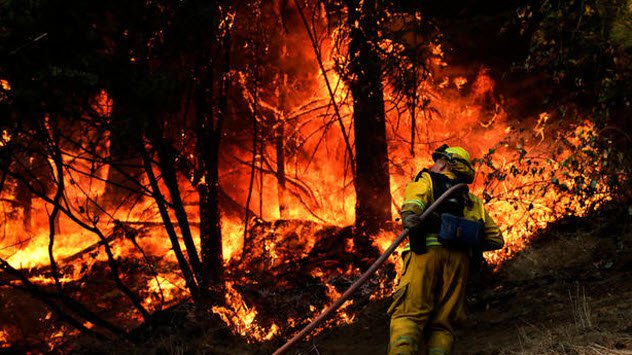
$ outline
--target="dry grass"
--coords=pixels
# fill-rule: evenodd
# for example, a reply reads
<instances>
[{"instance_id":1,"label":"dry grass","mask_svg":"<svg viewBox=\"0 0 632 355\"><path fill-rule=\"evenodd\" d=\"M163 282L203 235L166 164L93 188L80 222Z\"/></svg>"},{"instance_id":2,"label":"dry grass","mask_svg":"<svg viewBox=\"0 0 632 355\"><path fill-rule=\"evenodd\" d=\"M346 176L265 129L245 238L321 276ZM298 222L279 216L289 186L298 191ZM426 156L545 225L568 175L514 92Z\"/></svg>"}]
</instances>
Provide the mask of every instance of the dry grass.
<instances>
[{"instance_id":1,"label":"dry grass","mask_svg":"<svg viewBox=\"0 0 632 355\"><path fill-rule=\"evenodd\" d=\"M569 299L571 303L573 319L574 319L576 327L581 330L586 329L591 329L593 325L592 317L590 311L590 307L587 300L585 290L582 286L581 291L581 295L579 284L578 283L574 297L570 290L568 290Z\"/></svg>"},{"instance_id":2,"label":"dry grass","mask_svg":"<svg viewBox=\"0 0 632 355\"><path fill-rule=\"evenodd\" d=\"M584 288L577 285L574 291L568 290L570 305L569 309L572 316L572 321L549 325L535 324L528 324L517 327L517 346L510 346L502 348L497 348L494 352L501 354L518 354L522 355L533 354L567 354L590 355L613 354L632 354L632 336L625 333L614 333L599 328L594 319L589 301Z\"/></svg>"},{"instance_id":3,"label":"dry grass","mask_svg":"<svg viewBox=\"0 0 632 355\"><path fill-rule=\"evenodd\" d=\"M160 339L159 344L159 349L161 350L156 350L157 353L164 351L167 355L184 355L188 351L190 351L185 344L182 344L182 341L172 336Z\"/></svg>"},{"instance_id":4,"label":"dry grass","mask_svg":"<svg viewBox=\"0 0 632 355\"><path fill-rule=\"evenodd\" d=\"M622 334L615 334L605 331L594 330L582 331L578 330L575 324L564 324L549 329L532 326L518 328L518 348L512 347L502 348L496 349L495 353L504 354L518 354L522 355L541 354L631 354L632 338L623 339Z\"/></svg>"},{"instance_id":5,"label":"dry grass","mask_svg":"<svg viewBox=\"0 0 632 355\"><path fill-rule=\"evenodd\" d=\"M632 350L623 350L611 349L597 344L593 344L585 347L578 347L576 350L581 354L594 354L598 355L613 354L628 354L626 355L632 354Z\"/></svg>"}]
</instances>

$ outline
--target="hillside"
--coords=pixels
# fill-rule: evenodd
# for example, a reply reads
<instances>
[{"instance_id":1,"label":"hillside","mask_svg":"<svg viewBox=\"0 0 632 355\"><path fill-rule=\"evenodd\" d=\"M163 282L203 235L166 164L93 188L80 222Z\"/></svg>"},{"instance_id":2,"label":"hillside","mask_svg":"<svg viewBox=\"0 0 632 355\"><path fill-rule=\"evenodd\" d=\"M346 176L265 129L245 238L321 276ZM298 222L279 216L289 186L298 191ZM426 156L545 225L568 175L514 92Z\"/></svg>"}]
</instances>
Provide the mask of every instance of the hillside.
<instances>
[{"instance_id":1,"label":"hillside","mask_svg":"<svg viewBox=\"0 0 632 355\"><path fill-rule=\"evenodd\" d=\"M630 280L632 265L632 216L627 204L611 204L585 217L568 217L553 224L533 238L528 248L498 267L496 271L486 270L472 281L467 299L468 319L458 333L455 354L632 354L632 284ZM183 304L167 311L154 323L165 325L157 328L142 327L133 332L140 340L136 345L110 344L95 344L91 339L79 346L76 352L167 354L270 354L283 343L278 339L261 344L248 344L241 338L232 335L219 319L206 317L191 304ZM389 320L386 313L391 300L383 299L366 303L351 324L325 330L301 343L288 353L296 354L385 354L387 349Z\"/></svg>"},{"instance_id":2,"label":"hillside","mask_svg":"<svg viewBox=\"0 0 632 355\"><path fill-rule=\"evenodd\" d=\"M468 297L469 319L459 333L456 350L460 354L504 354L511 353L534 354L632 354L632 285L630 281L632 266L632 230L627 206L610 206L584 218L568 218L558 222L540 233L529 248L501 266L498 272L482 275L472 286ZM390 300L382 300L367 307L353 324L324 332L304 344L296 351L302 354L374 354L385 353L388 342L388 318L385 314Z\"/></svg>"}]
</instances>

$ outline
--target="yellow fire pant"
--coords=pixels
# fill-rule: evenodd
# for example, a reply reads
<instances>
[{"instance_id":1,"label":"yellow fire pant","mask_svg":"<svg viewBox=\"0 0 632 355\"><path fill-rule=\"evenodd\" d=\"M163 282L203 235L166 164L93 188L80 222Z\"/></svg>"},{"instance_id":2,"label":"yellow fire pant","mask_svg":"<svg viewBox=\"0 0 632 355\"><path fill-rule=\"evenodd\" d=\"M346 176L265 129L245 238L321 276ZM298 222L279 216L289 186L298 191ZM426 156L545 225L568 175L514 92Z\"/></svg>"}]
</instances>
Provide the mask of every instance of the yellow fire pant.
<instances>
[{"instance_id":1,"label":"yellow fire pant","mask_svg":"<svg viewBox=\"0 0 632 355\"><path fill-rule=\"evenodd\" d=\"M394 296L394 300L388 311L391 316L389 354L418 354L423 352L423 339L427 339L428 354L432 355L447 354L451 353L454 336L454 326L464 318L464 308L465 288L469 270L469 260L466 252L444 248L443 246L429 247L425 254L418 255L412 252L408 252L403 255L404 264L401 277Z\"/></svg>"}]
</instances>

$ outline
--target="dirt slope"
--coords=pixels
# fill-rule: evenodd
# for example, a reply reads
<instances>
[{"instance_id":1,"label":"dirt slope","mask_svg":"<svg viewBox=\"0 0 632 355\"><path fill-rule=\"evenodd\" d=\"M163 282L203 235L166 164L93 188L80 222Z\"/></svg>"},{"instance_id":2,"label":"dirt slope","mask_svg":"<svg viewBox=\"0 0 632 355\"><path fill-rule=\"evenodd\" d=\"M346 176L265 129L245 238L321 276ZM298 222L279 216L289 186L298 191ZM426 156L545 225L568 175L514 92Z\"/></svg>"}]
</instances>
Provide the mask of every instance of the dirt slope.
<instances>
[{"instance_id":1,"label":"dirt slope","mask_svg":"<svg viewBox=\"0 0 632 355\"><path fill-rule=\"evenodd\" d=\"M483 275L473 284L468 298L469 318L460 331L455 351L459 354L505 354L510 353L535 354L632 354L632 231L628 206L611 206L585 218L569 218L550 227L539 236L530 247L502 266L497 273ZM308 354L376 354L385 353L388 341L388 319L386 313L390 300L383 300L370 305L359 314L355 323L336 329L326 331L296 348L295 353Z\"/></svg>"}]
</instances>

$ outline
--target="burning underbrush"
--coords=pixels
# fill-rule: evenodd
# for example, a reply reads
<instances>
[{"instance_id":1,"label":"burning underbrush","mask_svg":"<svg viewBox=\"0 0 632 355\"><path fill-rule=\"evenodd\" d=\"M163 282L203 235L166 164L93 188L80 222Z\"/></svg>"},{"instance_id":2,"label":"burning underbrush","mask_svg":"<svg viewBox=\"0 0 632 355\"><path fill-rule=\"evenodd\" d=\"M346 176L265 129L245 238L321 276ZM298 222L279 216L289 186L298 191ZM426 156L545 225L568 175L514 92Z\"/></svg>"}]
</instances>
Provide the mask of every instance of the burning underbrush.
<instances>
[{"instance_id":1,"label":"burning underbrush","mask_svg":"<svg viewBox=\"0 0 632 355\"><path fill-rule=\"evenodd\" d=\"M262 339L269 339L274 335L285 338L297 331L312 316L319 313L334 300L338 298L381 252L369 239L354 238L352 227L341 228L333 226L324 226L311 222L283 220L270 223L258 223L251 231L249 244L253 247L245 248L242 260L230 275L238 284L228 286L238 292L236 297L234 292L227 293L227 300L232 309L214 309L234 324L244 323L244 317L234 310L254 307L258 310L257 323L271 332ZM329 324L352 321L356 308L361 307L373 297L389 293L395 275L394 262L385 267L349 301ZM252 326L246 325L242 335L252 335ZM235 307L235 297L244 303L241 307ZM306 245L305 240L311 241Z\"/></svg>"},{"instance_id":2,"label":"burning underbrush","mask_svg":"<svg viewBox=\"0 0 632 355\"><path fill-rule=\"evenodd\" d=\"M74 340L81 333L98 330L98 334L141 341L156 335L151 329L163 327L180 327L193 317L205 329L215 329L210 333L196 333L196 337L239 337L241 343L279 342L292 336L342 294L394 239L400 228L397 223L386 224L382 233L369 239L354 231L343 215L335 217L336 224L325 223L316 214L303 214L303 219L287 219L251 217L247 225L232 216L224 215L222 227L225 271L220 298L190 311L178 311L192 302L192 298L165 227L152 200L144 197L134 211L124 210L113 216L98 214L86 207L82 217L101 216L97 230L78 229L75 222L62 215L52 231L57 237L53 248L50 242L51 228L45 223L25 227L21 222L22 208L11 209L12 218L7 221L2 257L5 262L1 276L0 339L11 348L43 351L75 349ZM559 218L572 215L582 216L611 199L609 187L600 180L599 172L605 155L590 144L596 134L589 124L581 123L570 128L547 123L548 115L540 115L536 121L513 125L503 124L491 131L495 144L480 154L476 164L478 176L471 190L486 200L490 213L501 227L507 242L505 248L487 257L492 266L497 266L525 248L533 234ZM396 255L319 330L339 324L353 322L358 311L371 301L389 296L397 271ZM400 150L394 149L391 172L395 203L401 203L402 186L424 162L404 165ZM193 239L199 240L199 226L195 210L188 208ZM33 206L32 212L41 221L49 220L48 204ZM78 324L67 323L66 314L79 315L84 321ZM350 205L354 199L341 198L341 205ZM53 249L55 263L51 262L49 247ZM174 309L182 316L169 316ZM196 200L187 200L186 205L195 205Z\"/></svg>"},{"instance_id":3,"label":"burning underbrush","mask_svg":"<svg viewBox=\"0 0 632 355\"><path fill-rule=\"evenodd\" d=\"M0 260L6 260L1 275L0 340L5 347L43 351L73 349L75 336L95 330L104 336L151 337L149 328L172 321L160 316L191 302L192 296L165 221L157 205L160 200L148 193L112 212L102 210L107 166L92 166L76 158L74 151L67 151L65 184L70 214L51 219L52 202L46 194L27 207L18 204L20 195L15 183L2 191L5 218ZM219 299L194 309L192 318L204 320L205 328L216 329L218 337L237 336L244 342L278 341L289 338L332 302L390 245L400 228L396 223L386 224L384 232L367 240L351 228L355 199L350 191L344 154L338 134L329 130L316 145L327 145L321 152L314 148L310 159L297 160L292 169L288 166L287 214L293 219L282 218L276 189L263 186L277 186L274 176L261 172L260 184L251 201L248 223L243 222L244 206L235 201L248 201L248 187L233 177L248 176L248 167L234 162L248 155L236 148L233 157L224 162L222 182L223 192L221 203L224 278ZM485 199L491 214L500 226L507 242L505 248L487 257L493 267L524 249L534 233L566 215L584 215L612 198L609 185L601 179L600 170L608 158L608 151L599 150L594 141L598 133L590 123L577 120L565 123L557 113L543 113L534 117L510 121L502 106L494 105L491 119L485 102L493 99L493 82L483 69L475 77L468 89L467 79L446 77L447 83L428 92L440 113L424 121L425 144L414 146L418 158L412 159L404 134L412 127L398 126L400 116L391 116L390 157L391 194L395 205L401 205L404 185L423 167L429 165L430 142L448 142L468 147L476 158L477 177L470 190ZM353 322L357 311L373 300L389 296L397 270L397 255L392 258L322 329L338 324ZM196 192L183 176L178 183L184 197L183 205L189 224L193 250L199 250L200 222ZM175 234L181 248L185 244L186 226L170 204L165 217L177 222ZM80 323L69 323L66 314L79 315ZM160 179L159 192L169 194L164 182ZM186 322L191 312L185 311L177 322ZM463 117L455 123L449 117ZM145 177L139 183L146 188Z\"/></svg>"},{"instance_id":4,"label":"burning underbrush","mask_svg":"<svg viewBox=\"0 0 632 355\"><path fill-rule=\"evenodd\" d=\"M154 315L145 320L131 302L120 291L110 275L109 266L100 254L103 250L97 243L59 261L57 273L68 299L53 300L48 306L62 308L69 312L95 313L105 320L117 325L117 329L107 329L111 334L121 330L131 332L134 343L156 336L155 329L183 326L175 323L205 319L206 327L210 323L225 336L231 332L249 342L286 338L298 330L342 293L380 252L371 240L354 241L352 227L343 228L296 220L281 220L270 222L256 220L249 232L249 245L240 257L231 261L224 285L225 300L206 308L196 307L187 312L189 318L175 319L170 309L179 309L190 301L176 264L169 252L153 254L147 246L162 231L156 226L121 225L108 239L111 246L125 250L117 259L123 283L142 300L142 304ZM7 286L2 287L2 304L0 316L4 321L2 334L14 349L37 349L43 351L77 349L74 338L79 335L78 331L58 323L62 318L37 302L37 294L44 298L56 293L55 281L49 266L19 270L29 282L3 274L3 285L19 285L13 289ZM385 267L348 302L338 314L322 328L353 321L355 312L376 296L389 294L396 272L392 261ZM37 288L37 292L24 296L29 284ZM83 324L89 329L104 326L96 322ZM362 243L363 254L355 253L356 243ZM71 307L74 302L90 306L85 309Z\"/></svg>"}]
</instances>

